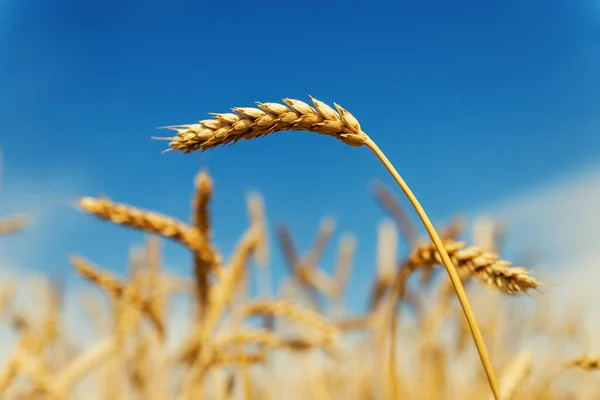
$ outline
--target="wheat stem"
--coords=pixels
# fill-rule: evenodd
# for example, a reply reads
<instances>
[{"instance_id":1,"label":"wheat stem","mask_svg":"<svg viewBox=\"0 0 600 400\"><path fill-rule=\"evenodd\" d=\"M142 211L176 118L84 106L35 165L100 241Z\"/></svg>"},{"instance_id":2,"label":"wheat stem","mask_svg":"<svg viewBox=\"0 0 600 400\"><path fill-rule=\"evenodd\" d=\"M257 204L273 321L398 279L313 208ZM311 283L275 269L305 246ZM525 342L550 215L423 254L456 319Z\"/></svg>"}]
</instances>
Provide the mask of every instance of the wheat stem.
<instances>
[{"instance_id":1,"label":"wheat stem","mask_svg":"<svg viewBox=\"0 0 600 400\"><path fill-rule=\"evenodd\" d=\"M364 143L379 159L394 179L406 196L417 213L441 257L442 261L456 292L462 307L474 340L489 383L496 400L501 400L498 382L493 369L488 352L471 306L457 271L452 262L439 236L421 205L406 183L386 156L377 145L377 144L369 138Z\"/></svg>"}]
</instances>

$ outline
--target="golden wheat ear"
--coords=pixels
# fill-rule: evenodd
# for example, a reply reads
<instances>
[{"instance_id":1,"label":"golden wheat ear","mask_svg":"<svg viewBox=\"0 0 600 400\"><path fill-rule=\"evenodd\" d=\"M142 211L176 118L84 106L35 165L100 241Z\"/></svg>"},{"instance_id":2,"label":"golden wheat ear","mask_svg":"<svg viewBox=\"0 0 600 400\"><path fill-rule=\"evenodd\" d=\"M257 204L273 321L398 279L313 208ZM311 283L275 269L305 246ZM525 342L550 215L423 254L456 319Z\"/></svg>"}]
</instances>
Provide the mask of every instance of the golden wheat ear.
<instances>
[{"instance_id":1,"label":"golden wheat ear","mask_svg":"<svg viewBox=\"0 0 600 400\"><path fill-rule=\"evenodd\" d=\"M15 233L24 230L29 226L30 222L28 218L24 216L13 216L0 220L0 237Z\"/></svg>"},{"instance_id":2,"label":"golden wheat ear","mask_svg":"<svg viewBox=\"0 0 600 400\"><path fill-rule=\"evenodd\" d=\"M283 103L257 103L257 107L238 107L233 109L233 113L215 113L212 119L202 120L195 124L185 125L176 125L172 128L177 134L169 139L169 148L185 153L204 151L235 143L240 140L250 140L281 131L307 131L333 137L351 146L365 146L373 152L392 176L406 196L417 213L441 257L442 262L454 287L466 317L495 399L500 400L499 386L481 333L459 275L443 245L442 241L421 205L406 183L389 160L377 145L362 129L357 119L346 109L335 103L333 108L311 96L312 106L302 101L288 98L283 99Z\"/></svg>"}]
</instances>

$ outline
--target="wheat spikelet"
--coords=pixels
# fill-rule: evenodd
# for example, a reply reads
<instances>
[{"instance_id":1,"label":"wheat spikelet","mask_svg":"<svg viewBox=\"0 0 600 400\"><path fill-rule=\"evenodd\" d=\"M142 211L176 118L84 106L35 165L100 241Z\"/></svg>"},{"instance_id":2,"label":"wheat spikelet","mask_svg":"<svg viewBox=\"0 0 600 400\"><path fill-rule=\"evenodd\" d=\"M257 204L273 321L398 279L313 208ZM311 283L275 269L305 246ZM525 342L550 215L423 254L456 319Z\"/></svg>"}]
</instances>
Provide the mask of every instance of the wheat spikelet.
<instances>
[{"instance_id":1,"label":"wheat spikelet","mask_svg":"<svg viewBox=\"0 0 600 400\"><path fill-rule=\"evenodd\" d=\"M498 260L498 255L491 253L487 253L476 247L464 248L465 242L447 241L445 247L453 262L459 270L465 270L478 279L489 285L509 294L523 293L530 289L536 289L539 285L535 279L528 275L530 271L521 267L512 267L510 262L502 260ZM409 262L413 267L431 267L441 262L439 255L433 245L429 244L425 244L418 247L411 255Z\"/></svg>"},{"instance_id":2,"label":"wheat spikelet","mask_svg":"<svg viewBox=\"0 0 600 400\"><path fill-rule=\"evenodd\" d=\"M152 233L180 242L192 250L208 264L216 267L220 262L211 249L207 238L201 231L192 228L180 221L157 213L139 209L122 204L116 203L104 197L97 199L89 197L84 197L78 201L79 207L88 213L92 214L101 219L106 220L119 225L123 225L127 227Z\"/></svg>"},{"instance_id":3,"label":"wheat spikelet","mask_svg":"<svg viewBox=\"0 0 600 400\"><path fill-rule=\"evenodd\" d=\"M276 132L291 130L308 131L334 137L352 146L361 146L365 144L367 139L355 117L339 105L335 104L337 112L325 103L311 97L314 107L300 100L288 99L282 99L286 105L275 103L257 103L258 108L243 107L233 108L233 113L214 114L215 118L203 120L196 124L171 126L167 128L177 132L176 136L169 138L169 149L188 153L199 150L206 150L236 142L242 139L249 140Z\"/></svg>"}]
</instances>

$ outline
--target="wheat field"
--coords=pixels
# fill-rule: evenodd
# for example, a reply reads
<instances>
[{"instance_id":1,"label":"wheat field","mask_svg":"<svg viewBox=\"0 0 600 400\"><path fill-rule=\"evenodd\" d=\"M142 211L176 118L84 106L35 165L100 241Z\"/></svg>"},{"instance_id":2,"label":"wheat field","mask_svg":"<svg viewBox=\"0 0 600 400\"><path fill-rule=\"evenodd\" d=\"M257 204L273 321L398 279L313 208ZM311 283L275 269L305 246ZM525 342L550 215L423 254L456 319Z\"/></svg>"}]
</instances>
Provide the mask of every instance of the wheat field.
<instances>
[{"instance_id":1,"label":"wheat field","mask_svg":"<svg viewBox=\"0 0 600 400\"><path fill-rule=\"evenodd\" d=\"M356 314L346 302L357 239L349 234L339 239L335 265L323 265L323 256L330 248L336 222L326 217L319 226L313 245L304 251L297 248L288 226L270 226L265 199L257 192L247 197L248 221L234 222L245 229L231 254L222 254L212 240L211 205L214 184L207 170L198 171L188 222L153 211L145 210L104 197L82 197L74 206L90 216L89 224L109 223L141 232L144 244L131 247L128 270L115 277L80 254L66 255L74 272L89 282L77 305L87 315L93 339L81 340L66 328L62 286L50 277L37 279L33 286L18 282L0 282L0 316L18 338L8 358L0 362L0 399L8 399L349 399L600 399L600 390L594 372L600 370L600 356L563 351L566 346L582 340L582 322L576 310L561 318L552 313L552 282L543 282L526 266L516 266L501 257L506 231L500 222L486 219L474 221L472 232L464 230L464 221L457 218L449 226L434 227L406 183L351 113L336 104L334 108L311 97L312 104L286 98L283 103L258 103L257 108L241 107L195 124L169 126L177 135L167 138L170 151L202 151L287 130L301 130L334 137L345 144L370 149L384 165L416 211L428 235L423 237L391 187L378 184L373 199L388 212L389 218L379 222L375 280L369 284L370 295L365 314ZM170 240L189 250L193 260L189 276L177 275L163 266L162 241ZM270 278L271 253L282 251L289 271L285 280L275 285ZM0 237L27 229L27 219L18 216L0 219ZM42 299L43 311L14 306L14 297L23 290ZM411 250L403 254L397 250L401 241ZM183 303L188 313L176 312ZM254 281L258 291L249 290Z\"/></svg>"}]
</instances>

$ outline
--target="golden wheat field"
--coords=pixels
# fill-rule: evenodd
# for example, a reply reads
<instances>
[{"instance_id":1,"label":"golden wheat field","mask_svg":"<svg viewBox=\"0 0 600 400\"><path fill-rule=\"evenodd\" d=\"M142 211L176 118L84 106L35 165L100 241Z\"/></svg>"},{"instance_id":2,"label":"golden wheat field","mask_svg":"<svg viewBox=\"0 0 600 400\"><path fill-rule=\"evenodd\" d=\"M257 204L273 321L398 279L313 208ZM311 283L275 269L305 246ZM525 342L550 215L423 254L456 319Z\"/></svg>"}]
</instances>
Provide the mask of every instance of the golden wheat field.
<instances>
[{"instance_id":1,"label":"golden wheat field","mask_svg":"<svg viewBox=\"0 0 600 400\"><path fill-rule=\"evenodd\" d=\"M600 369L600 355L564 351L565 346L582 341L582 325L576 309L564 317L552 313L552 283L538 278L545 273L507 262L502 254L505 235L511 235L498 220L480 219L467 232L461 219L434 228L422 207L394 167L349 111L336 104L334 108L311 97L311 103L293 99L239 108L193 124L166 127L176 133L168 139L168 150L186 153L217 148L243 139L254 140L280 131L299 130L330 136L347 145L368 148L383 164L399 187L377 184L373 199L388 212L390 218L379 222L375 281L368 284L371 295L365 315L354 315L344 303L357 240L351 235L342 236L337 244L335 265L322 265L336 226L328 217L318 226L312 247L300 250L285 225L275 229L268 223L266 200L256 192L247 198L248 221L233 221L244 230L231 254L222 254L211 239L211 201L214 185L207 169L197 172L188 222L104 197L83 197L73 206L90 215L89 224L111 223L142 232L143 245L131 248L128 270L114 277L83 254L68 254L73 273L90 282L81 294L79 304L93 330L93 340L79 340L64 325L61 285L50 277L36 280L33 285L15 281L0 282L0 323L10 326L18 338L8 358L0 361L0 399L290 399L347 400L386 399L454 399L458 400L515 399L600 399L600 387L594 373ZM191 279L163 268L162 241L170 240L188 249L194 259L189 268ZM290 274L278 287L272 287L270 253L282 251ZM0 219L0 236L15 235L27 227L27 220L18 216ZM14 297L23 290L41 300L42 309L14 307ZM184 318L174 316L174 299L188 303L190 311ZM405 210L398 196L405 194L413 208ZM250 294L249 281L257 281L258 295ZM402 240L411 250L404 254L397 251Z\"/></svg>"}]
</instances>

